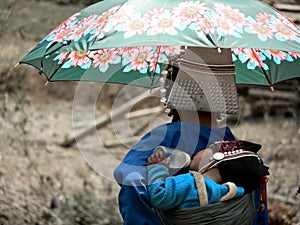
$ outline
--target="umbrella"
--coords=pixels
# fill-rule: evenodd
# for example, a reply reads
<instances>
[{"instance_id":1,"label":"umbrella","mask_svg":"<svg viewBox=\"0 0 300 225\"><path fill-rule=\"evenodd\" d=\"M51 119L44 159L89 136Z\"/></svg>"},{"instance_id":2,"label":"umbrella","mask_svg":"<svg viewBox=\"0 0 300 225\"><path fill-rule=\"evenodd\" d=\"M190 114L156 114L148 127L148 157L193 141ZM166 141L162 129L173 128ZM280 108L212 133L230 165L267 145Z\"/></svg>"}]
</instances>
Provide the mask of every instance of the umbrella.
<instances>
[{"instance_id":1,"label":"umbrella","mask_svg":"<svg viewBox=\"0 0 300 225\"><path fill-rule=\"evenodd\" d=\"M210 48L216 48L219 52L223 48L230 48L236 71L236 84L272 85L283 80L299 77L300 39L300 33L298 27L286 17L275 9L261 1L249 0L242 2L235 0L228 1L220 0L183 1L179 0L124 0L112 1L104 0L74 14L48 34L34 49L19 62L34 66L47 76L48 81L73 80L81 80L131 84L146 87L155 87L159 85L159 75L162 70L162 65L170 63L181 54L183 46L194 46Z\"/></svg>"}]
</instances>

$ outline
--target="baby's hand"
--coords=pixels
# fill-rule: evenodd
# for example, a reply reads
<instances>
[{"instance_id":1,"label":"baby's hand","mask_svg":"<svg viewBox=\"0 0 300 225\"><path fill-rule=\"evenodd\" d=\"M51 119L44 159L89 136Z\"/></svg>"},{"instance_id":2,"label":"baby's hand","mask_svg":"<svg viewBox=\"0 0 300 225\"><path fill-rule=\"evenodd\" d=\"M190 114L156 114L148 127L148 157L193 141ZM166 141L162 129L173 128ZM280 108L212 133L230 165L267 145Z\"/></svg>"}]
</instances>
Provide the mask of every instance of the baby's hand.
<instances>
[{"instance_id":1,"label":"baby's hand","mask_svg":"<svg viewBox=\"0 0 300 225\"><path fill-rule=\"evenodd\" d=\"M148 163L157 162L163 162L167 164L168 166L170 159L169 157L165 159L164 154L162 151L159 151L154 153L149 157L148 158Z\"/></svg>"}]
</instances>

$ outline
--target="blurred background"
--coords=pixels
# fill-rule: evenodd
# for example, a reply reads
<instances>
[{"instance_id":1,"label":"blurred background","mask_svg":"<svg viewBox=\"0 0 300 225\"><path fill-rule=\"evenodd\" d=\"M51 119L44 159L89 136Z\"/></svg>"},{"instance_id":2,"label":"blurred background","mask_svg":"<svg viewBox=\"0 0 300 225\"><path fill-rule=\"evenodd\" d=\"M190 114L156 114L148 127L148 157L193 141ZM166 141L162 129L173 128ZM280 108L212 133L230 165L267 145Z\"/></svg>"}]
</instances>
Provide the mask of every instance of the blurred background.
<instances>
[{"instance_id":1,"label":"blurred background","mask_svg":"<svg viewBox=\"0 0 300 225\"><path fill-rule=\"evenodd\" d=\"M48 87L44 87L45 77L39 75L37 69L24 65L14 68L15 64L24 56L50 31L65 19L81 9L97 1L86 0L1 0L0 5L0 160L0 224L123 224L118 209L117 196L119 189L118 185L104 175L96 172L85 160L75 143L62 147L73 135L72 117L73 101L78 82L63 82L51 83ZM262 144L263 148L260 152L271 172L268 188L270 219L270 225L293 225L300 224L300 194L296 195L300 184L300 156L299 152L300 112L299 100L300 92L299 78L276 85L274 94L267 88L240 86L238 88L241 112L239 116L226 118L237 137ZM154 108L159 104L157 99L150 99L135 108L149 109L146 113L131 115L129 126L135 138L126 138L122 141L116 141L116 134L111 123L102 124L98 134L107 141L103 144L106 150L120 161L131 145L142 135L156 123L154 119L160 116L164 122L169 119ZM96 118L109 112L116 95L121 88L113 84L104 86L96 106ZM295 23L300 24L300 0L265 1L289 16ZM81 139L89 151L97 151L98 145L87 135ZM95 159L95 163L102 164L105 160L99 153ZM125 102L131 98L134 92L120 96ZM89 104L87 96L81 98L85 104ZM109 167L108 174L114 169ZM97 89L97 83L92 86Z\"/></svg>"}]
</instances>

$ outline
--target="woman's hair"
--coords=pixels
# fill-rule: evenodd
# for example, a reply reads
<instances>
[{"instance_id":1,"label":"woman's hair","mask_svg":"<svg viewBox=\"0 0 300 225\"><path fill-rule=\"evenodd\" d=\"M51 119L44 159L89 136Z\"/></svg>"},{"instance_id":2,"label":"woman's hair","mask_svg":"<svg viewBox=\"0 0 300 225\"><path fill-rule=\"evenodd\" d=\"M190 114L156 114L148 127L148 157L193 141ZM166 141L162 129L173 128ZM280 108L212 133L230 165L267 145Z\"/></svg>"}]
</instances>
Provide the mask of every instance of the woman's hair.
<instances>
[{"instance_id":1,"label":"woman's hair","mask_svg":"<svg viewBox=\"0 0 300 225\"><path fill-rule=\"evenodd\" d=\"M260 186L261 177L269 175L268 168L267 166L263 165L263 163L259 161L257 157L243 157L241 158L235 159L221 162L218 167L221 177L223 183L228 182L232 182L239 186L244 188L247 193L253 191Z\"/></svg>"},{"instance_id":2,"label":"woman's hair","mask_svg":"<svg viewBox=\"0 0 300 225\"><path fill-rule=\"evenodd\" d=\"M171 109L170 114L169 112L168 116L172 117L172 122L180 122L180 117L178 111L175 109Z\"/></svg>"}]
</instances>

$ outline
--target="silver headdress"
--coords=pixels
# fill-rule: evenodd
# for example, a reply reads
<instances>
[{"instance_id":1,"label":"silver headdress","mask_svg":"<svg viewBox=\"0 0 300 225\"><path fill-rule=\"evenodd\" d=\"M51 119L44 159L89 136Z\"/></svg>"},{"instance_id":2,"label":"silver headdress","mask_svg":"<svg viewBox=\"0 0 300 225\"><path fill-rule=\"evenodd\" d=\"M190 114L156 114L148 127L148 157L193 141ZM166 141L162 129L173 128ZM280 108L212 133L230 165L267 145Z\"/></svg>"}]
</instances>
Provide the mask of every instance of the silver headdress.
<instances>
[{"instance_id":1,"label":"silver headdress","mask_svg":"<svg viewBox=\"0 0 300 225\"><path fill-rule=\"evenodd\" d=\"M239 109L235 79L235 68L232 61L230 49L224 49L218 51L217 49L194 47L190 47L185 50L184 55L176 60L175 67L174 66L162 72L161 85L161 101L167 109L176 109L198 111L214 112L230 114L238 114Z\"/></svg>"}]
</instances>

